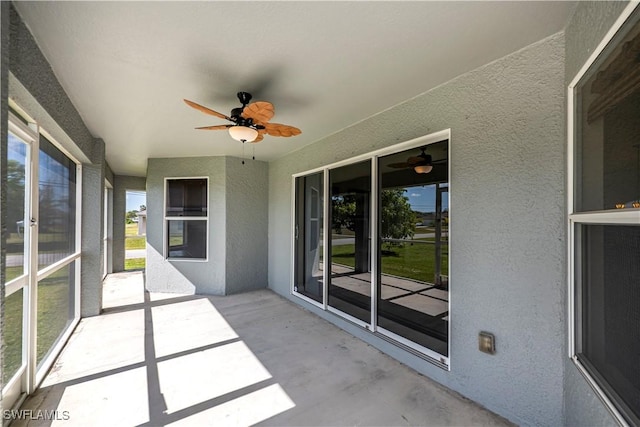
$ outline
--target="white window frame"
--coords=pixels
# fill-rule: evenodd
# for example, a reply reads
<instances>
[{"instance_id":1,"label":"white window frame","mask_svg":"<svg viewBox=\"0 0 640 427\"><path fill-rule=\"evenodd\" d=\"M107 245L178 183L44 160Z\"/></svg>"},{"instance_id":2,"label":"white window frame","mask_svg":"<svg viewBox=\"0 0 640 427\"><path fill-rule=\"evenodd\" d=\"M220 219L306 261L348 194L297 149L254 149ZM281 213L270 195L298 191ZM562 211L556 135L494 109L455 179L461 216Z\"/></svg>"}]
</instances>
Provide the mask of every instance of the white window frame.
<instances>
[{"instance_id":1,"label":"white window frame","mask_svg":"<svg viewBox=\"0 0 640 427\"><path fill-rule=\"evenodd\" d=\"M640 226L640 209L617 209L589 212L576 212L576 195L575 186L579 181L576 171L576 150L577 140L576 131L580 118L577 109L577 94L576 89L581 80L608 46L636 9L640 3L631 1L627 6L569 85L567 92L567 101L568 112L567 131L568 141L567 172L568 181L567 190L568 227L567 231L568 245L568 356L609 411L620 425L627 426L627 422L607 394L580 361L577 354L581 324L580 320L581 312L579 294L582 288L580 273L576 271L576 266L580 264L581 254L581 249L576 239L580 237L580 225L596 224L603 225L633 225Z\"/></svg>"},{"instance_id":2,"label":"white window frame","mask_svg":"<svg viewBox=\"0 0 640 427\"><path fill-rule=\"evenodd\" d=\"M210 185L208 176L190 176L186 177L164 177L163 198L163 204L162 208L163 216L163 254L165 260L173 262L208 262L210 254L209 224L210 206ZM207 214L204 216L195 217L175 216L167 216L166 203L167 205L167 195L168 181L177 180L194 180L196 179L204 179L207 183L206 198L207 196ZM168 234L169 230L168 223L173 220L176 221L205 221L206 237L206 254L205 258L175 258L169 256Z\"/></svg>"},{"instance_id":3,"label":"white window frame","mask_svg":"<svg viewBox=\"0 0 640 427\"><path fill-rule=\"evenodd\" d=\"M330 269L324 268L323 302L320 303L302 294L295 291L295 271L296 241L295 237L296 217L296 178L307 176L319 172L323 172L324 184L324 214L323 260L327 261L326 251L330 244L329 204L330 194L329 172L333 169L369 160L371 164L372 193L378 190L378 158L384 156L446 140L449 142L448 149L448 176L451 177L451 128L440 131L407 141L320 167L293 174L291 180L291 249L292 259L290 273L290 293L304 301L327 312L334 314L363 329L414 354L447 371L451 371L451 321L448 322L448 329L447 344L450 356L444 356L432 350L377 326L376 320L377 310L377 272L379 267L376 255L371 261L372 291L371 322L366 323L328 305L328 286L330 275ZM371 244L378 241L378 205L377 197L372 197L370 213L371 235ZM451 255L451 216L449 222L449 252ZM451 208L451 180L449 180L449 211ZM451 319L451 293L449 293L448 311ZM451 274L451 256L448 257L449 275ZM372 255L378 249L372 248Z\"/></svg>"}]
</instances>

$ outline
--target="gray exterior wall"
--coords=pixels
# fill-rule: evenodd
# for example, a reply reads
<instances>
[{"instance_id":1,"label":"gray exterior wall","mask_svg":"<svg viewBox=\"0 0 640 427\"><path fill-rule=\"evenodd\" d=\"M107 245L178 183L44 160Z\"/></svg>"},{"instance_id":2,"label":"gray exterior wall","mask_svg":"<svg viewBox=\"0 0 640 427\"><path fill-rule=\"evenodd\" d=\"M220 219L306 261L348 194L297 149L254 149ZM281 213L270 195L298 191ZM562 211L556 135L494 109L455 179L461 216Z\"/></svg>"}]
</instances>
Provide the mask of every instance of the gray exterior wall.
<instances>
[{"instance_id":1,"label":"gray exterior wall","mask_svg":"<svg viewBox=\"0 0 640 427\"><path fill-rule=\"evenodd\" d=\"M560 425L563 420L563 382L566 318L565 153L566 149L565 110L564 35L560 33L461 76L432 90L272 163L269 172L269 287L402 361L417 370L519 424L538 425ZM291 175L451 127L451 158L450 271L451 325L450 372L444 371L331 314L320 310L290 295L291 249ZM497 353L492 356L477 351L479 330L494 332L497 343Z\"/></svg>"},{"instance_id":2,"label":"gray exterior wall","mask_svg":"<svg viewBox=\"0 0 640 427\"><path fill-rule=\"evenodd\" d=\"M566 43L565 88L569 85L594 51L626 6L628 2L580 2L565 31ZM611 414L570 359L564 357L565 369L564 400L565 410L565 425L573 426L592 425L617 425ZM569 341L567 335L565 342Z\"/></svg>"},{"instance_id":3,"label":"gray exterior wall","mask_svg":"<svg viewBox=\"0 0 640 427\"><path fill-rule=\"evenodd\" d=\"M226 157L226 285L225 294L237 293L267 287L267 264L268 242L267 238L268 222L268 164L260 161L247 161L242 166L240 158Z\"/></svg>"},{"instance_id":4,"label":"gray exterior wall","mask_svg":"<svg viewBox=\"0 0 640 427\"><path fill-rule=\"evenodd\" d=\"M146 191L146 179L143 177L136 177L119 175L115 175L112 182L113 188L113 226L112 231L113 235L112 248L112 266L113 272L117 272L124 271L125 249L125 228L126 206L126 193L128 190L137 191Z\"/></svg>"},{"instance_id":5,"label":"gray exterior wall","mask_svg":"<svg viewBox=\"0 0 640 427\"><path fill-rule=\"evenodd\" d=\"M146 285L149 290L163 292L187 293L222 295L267 287L267 248L268 164L258 161L248 161L243 166L240 159L232 157L192 157L188 158L167 158L149 159L147 170L147 254ZM166 260L164 256L164 183L167 178L189 177L209 177L209 241L207 261L192 261Z\"/></svg>"},{"instance_id":6,"label":"gray exterior wall","mask_svg":"<svg viewBox=\"0 0 640 427\"><path fill-rule=\"evenodd\" d=\"M200 293L218 295L224 295L226 250L225 245L225 209L226 203L225 184L226 162L224 157L191 157L189 158L157 158L147 160L147 238L146 271L146 286L149 291L195 294ZM169 261L164 258L164 183L166 177L208 177L209 192L208 221L209 240L208 245L208 261L175 260Z\"/></svg>"}]
</instances>

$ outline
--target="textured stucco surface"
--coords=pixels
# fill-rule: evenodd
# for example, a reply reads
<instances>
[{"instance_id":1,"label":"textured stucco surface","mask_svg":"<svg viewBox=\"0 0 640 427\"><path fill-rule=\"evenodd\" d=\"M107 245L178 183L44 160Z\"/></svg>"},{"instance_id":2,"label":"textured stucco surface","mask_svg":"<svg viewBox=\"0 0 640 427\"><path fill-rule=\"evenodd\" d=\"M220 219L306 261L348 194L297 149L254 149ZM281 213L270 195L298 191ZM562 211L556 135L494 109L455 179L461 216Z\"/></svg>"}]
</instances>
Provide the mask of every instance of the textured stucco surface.
<instances>
[{"instance_id":1,"label":"textured stucco surface","mask_svg":"<svg viewBox=\"0 0 640 427\"><path fill-rule=\"evenodd\" d=\"M223 295L225 282L225 260L226 256L225 239L225 213L226 199L225 184L226 162L224 157L191 157L187 158L154 158L147 161L147 243L146 286L150 291L201 294ZM209 233L208 261L174 260L166 260L163 253L164 225L164 181L165 177L209 177L208 229Z\"/></svg>"},{"instance_id":2,"label":"textured stucco surface","mask_svg":"<svg viewBox=\"0 0 640 427\"><path fill-rule=\"evenodd\" d=\"M154 291L222 295L267 287L267 247L268 163L250 160L243 166L240 159L232 157L190 157L192 158L149 159L147 171L147 200L148 204L147 243L147 288ZM164 180L168 177L209 177L209 235L208 258L207 262L195 261L165 260L163 252L164 226L163 222L164 196Z\"/></svg>"},{"instance_id":3,"label":"textured stucco surface","mask_svg":"<svg viewBox=\"0 0 640 427\"><path fill-rule=\"evenodd\" d=\"M114 272L124 271L125 249L125 229L126 203L126 193L128 190L141 191L146 191L146 179L143 177L133 177L129 176L115 175L113 178L113 238L112 245L113 249L112 256L112 267Z\"/></svg>"},{"instance_id":4,"label":"textured stucco surface","mask_svg":"<svg viewBox=\"0 0 640 427\"><path fill-rule=\"evenodd\" d=\"M49 64L35 42L31 34L15 10L11 5L10 48L10 70L24 88L27 93L11 90L10 95L23 108L60 143L82 162L89 161L94 162L93 153L94 139L86 127L80 115L62 88ZM73 141L73 143L66 146L65 141ZM64 135L58 133L60 128Z\"/></svg>"},{"instance_id":5,"label":"textured stucco surface","mask_svg":"<svg viewBox=\"0 0 640 427\"><path fill-rule=\"evenodd\" d=\"M242 165L240 159L233 157L226 157L226 273L225 294L232 294L267 287L267 251L268 243L267 239L268 221L268 164L264 162L251 160Z\"/></svg>"},{"instance_id":6,"label":"textured stucco surface","mask_svg":"<svg viewBox=\"0 0 640 427\"><path fill-rule=\"evenodd\" d=\"M466 74L365 121L272 163L269 176L269 287L310 309L403 361L417 370L518 423L538 425L557 425L562 423L562 387L565 328L565 161L564 34L558 34ZM447 372L431 365L330 314L322 312L290 295L291 247L291 174L300 172L451 127L451 232L450 236L451 326L451 371ZM477 351L477 334L482 329L496 334L497 354L490 356Z\"/></svg>"},{"instance_id":7,"label":"textured stucco surface","mask_svg":"<svg viewBox=\"0 0 640 427\"><path fill-rule=\"evenodd\" d=\"M566 45L565 85L568 86L583 66L627 5L627 2L579 2L574 15L569 22L565 31ZM573 426L592 425L617 425L611 414L569 358L564 357L565 369L564 395L565 417L565 425ZM564 342L569 342L567 337Z\"/></svg>"},{"instance_id":8,"label":"textured stucco surface","mask_svg":"<svg viewBox=\"0 0 640 427\"><path fill-rule=\"evenodd\" d=\"M82 169L82 210L83 214L81 228L81 244L82 254L81 277L81 316L86 317L100 314L102 307L102 284L103 258L104 200L103 194L104 182L104 168L102 164L93 165L85 164Z\"/></svg>"}]
</instances>

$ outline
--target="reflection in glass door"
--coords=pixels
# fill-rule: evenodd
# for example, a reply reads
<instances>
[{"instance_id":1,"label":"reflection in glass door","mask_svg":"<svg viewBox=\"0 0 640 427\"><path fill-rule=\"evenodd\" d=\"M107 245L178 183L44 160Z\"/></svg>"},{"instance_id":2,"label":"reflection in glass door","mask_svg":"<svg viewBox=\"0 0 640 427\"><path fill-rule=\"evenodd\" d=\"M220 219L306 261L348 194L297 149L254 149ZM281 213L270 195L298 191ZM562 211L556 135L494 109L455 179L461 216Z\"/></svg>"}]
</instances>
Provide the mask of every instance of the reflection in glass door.
<instances>
[{"instance_id":1,"label":"reflection in glass door","mask_svg":"<svg viewBox=\"0 0 640 427\"><path fill-rule=\"evenodd\" d=\"M379 329L401 342L417 344L436 353L436 356L448 357L449 303L448 280L448 141L441 141L424 147L412 149L379 158L379 236L378 251L379 269L377 281L377 325Z\"/></svg>"},{"instance_id":2,"label":"reflection in glass door","mask_svg":"<svg viewBox=\"0 0 640 427\"><path fill-rule=\"evenodd\" d=\"M295 238L295 272L294 291L321 303L323 302L323 217L323 193L324 189L323 172L297 178L295 183L296 201Z\"/></svg>"},{"instance_id":3,"label":"reflection in glass door","mask_svg":"<svg viewBox=\"0 0 640 427\"><path fill-rule=\"evenodd\" d=\"M329 175L330 186L331 216L330 225L332 234L330 251L331 269L328 291L328 305L368 325L371 321L371 228L370 220L371 204L371 160L331 169Z\"/></svg>"},{"instance_id":4,"label":"reflection in glass door","mask_svg":"<svg viewBox=\"0 0 640 427\"><path fill-rule=\"evenodd\" d=\"M11 124L8 136L7 165L7 218L6 261L4 265L5 283L4 328L2 338L4 353L2 370L3 388L3 403L5 408L11 408L23 391L23 386L27 372L27 343L30 282L30 248L32 244L31 199L30 185L31 177L31 153L33 140L28 130L19 125Z\"/></svg>"}]
</instances>

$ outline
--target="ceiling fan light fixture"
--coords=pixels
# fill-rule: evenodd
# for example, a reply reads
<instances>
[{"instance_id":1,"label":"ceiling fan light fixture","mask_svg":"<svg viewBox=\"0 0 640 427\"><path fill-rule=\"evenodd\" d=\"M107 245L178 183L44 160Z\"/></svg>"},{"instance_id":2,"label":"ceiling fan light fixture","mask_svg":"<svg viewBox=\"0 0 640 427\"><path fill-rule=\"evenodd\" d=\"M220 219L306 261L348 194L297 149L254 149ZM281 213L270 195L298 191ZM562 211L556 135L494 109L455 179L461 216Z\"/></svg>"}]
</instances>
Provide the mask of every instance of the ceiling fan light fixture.
<instances>
[{"instance_id":1,"label":"ceiling fan light fixture","mask_svg":"<svg viewBox=\"0 0 640 427\"><path fill-rule=\"evenodd\" d=\"M419 165L414 167L414 171L417 173L424 174L426 174L432 171L433 167L431 164L428 164L424 165Z\"/></svg>"},{"instance_id":2,"label":"ceiling fan light fixture","mask_svg":"<svg viewBox=\"0 0 640 427\"><path fill-rule=\"evenodd\" d=\"M238 126L233 126L229 128L229 133L232 138L238 141L245 142L251 142L255 140L258 136L258 131L252 128L244 126L236 125Z\"/></svg>"}]
</instances>

